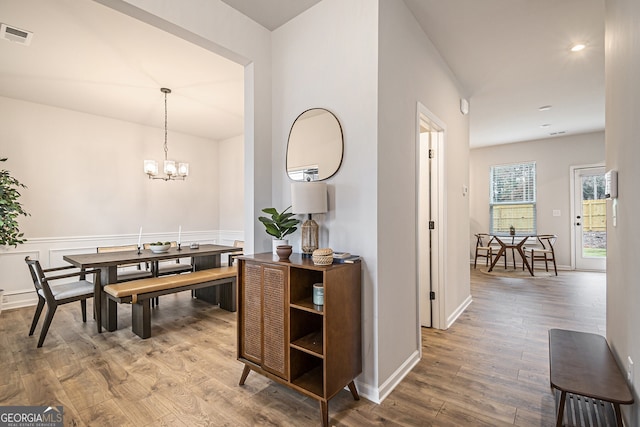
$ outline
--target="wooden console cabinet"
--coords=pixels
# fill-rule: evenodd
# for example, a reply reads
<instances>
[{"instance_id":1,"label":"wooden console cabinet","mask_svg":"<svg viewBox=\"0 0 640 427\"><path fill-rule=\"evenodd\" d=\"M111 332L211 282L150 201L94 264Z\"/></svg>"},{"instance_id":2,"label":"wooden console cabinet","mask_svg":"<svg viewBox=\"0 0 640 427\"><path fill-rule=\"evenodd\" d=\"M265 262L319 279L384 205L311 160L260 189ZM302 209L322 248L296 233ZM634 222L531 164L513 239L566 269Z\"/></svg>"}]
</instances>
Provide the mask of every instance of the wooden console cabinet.
<instances>
[{"instance_id":1,"label":"wooden console cabinet","mask_svg":"<svg viewBox=\"0 0 640 427\"><path fill-rule=\"evenodd\" d=\"M283 262L270 253L238 257L238 357L245 365L240 381L242 386L252 370L302 393L319 401L324 426L328 426L328 401L347 385L355 400L360 399L353 380L362 372L361 315L361 263L315 266L310 258L304 258L299 254L292 254L289 261ZM313 305L312 294L314 283L322 283L324 287L324 305Z\"/></svg>"}]
</instances>

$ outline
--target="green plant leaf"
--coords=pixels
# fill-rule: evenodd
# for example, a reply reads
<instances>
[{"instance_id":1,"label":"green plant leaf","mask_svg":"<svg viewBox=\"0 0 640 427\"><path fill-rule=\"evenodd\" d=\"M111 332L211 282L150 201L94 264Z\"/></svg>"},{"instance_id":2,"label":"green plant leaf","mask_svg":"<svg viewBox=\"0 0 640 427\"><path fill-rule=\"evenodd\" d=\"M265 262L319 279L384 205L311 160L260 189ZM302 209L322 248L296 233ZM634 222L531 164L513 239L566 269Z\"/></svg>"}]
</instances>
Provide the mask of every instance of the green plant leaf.
<instances>
[{"instance_id":1,"label":"green plant leaf","mask_svg":"<svg viewBox=\"0 0 640 427\"><path fill-rule=\"evenodd\" d=\"M0 173L0 245L10 245L15 247L19 244L24 243L25 239L22 238L23 234L19 230L19 225L16 219L19 216L30 216L23 208L18 199L21 195L17 188L28 188L10 175L9 171L3 169ZM8 158L0 158L0 162L5 162Z\"/></svg>"},{"instance_id":2,"label":"green plant leaf","mask_svg":"<svg viewBox=\"0 0 640 427\"><path fill-rule=\"evenodd\" d=\"M279 212L273 207L261 209L263 210L261 211L272 216L270 218L263 216L259 216L258 219L265 227L266 233L278 239L281 239L297 230L297 225L301 222L293 217L295 215L290 212L286 212L292 207L290 206L281 212Z\"/></svg>"}]
</instances>

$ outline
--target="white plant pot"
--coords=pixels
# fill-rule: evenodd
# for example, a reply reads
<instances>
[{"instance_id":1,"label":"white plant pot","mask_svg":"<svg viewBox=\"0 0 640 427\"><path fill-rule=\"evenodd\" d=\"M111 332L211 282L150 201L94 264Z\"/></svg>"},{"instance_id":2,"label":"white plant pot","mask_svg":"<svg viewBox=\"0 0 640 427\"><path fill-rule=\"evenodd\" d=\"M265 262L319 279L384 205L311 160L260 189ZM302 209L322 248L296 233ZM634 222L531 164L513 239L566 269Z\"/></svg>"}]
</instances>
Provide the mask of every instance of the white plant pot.
<instances>
[{"instance_id":1,"label":"white plant pot","mask_svg":"<svg viewBox=\"0 0 640 427\"><path fill-rule=\"evenodd\" d=\"M272 242L272 250L273 254L277 254L276 250L278 245L288 245L288 239L283 239L281 240L277 239L273 239Z\"/></svg>"}]
</instances>

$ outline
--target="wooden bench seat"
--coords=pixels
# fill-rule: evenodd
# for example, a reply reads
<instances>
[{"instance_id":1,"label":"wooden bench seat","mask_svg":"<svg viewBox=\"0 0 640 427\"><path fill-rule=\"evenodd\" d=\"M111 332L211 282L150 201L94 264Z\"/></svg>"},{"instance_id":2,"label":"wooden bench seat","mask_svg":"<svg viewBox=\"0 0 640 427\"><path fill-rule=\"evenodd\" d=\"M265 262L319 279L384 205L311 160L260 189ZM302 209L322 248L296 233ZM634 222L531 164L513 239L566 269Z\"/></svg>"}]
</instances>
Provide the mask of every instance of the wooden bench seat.
<instances>
[{"instance_id":1,"label":"wooden bench seat","mask_svg":"<svg viewBox=\"0 0 640 427\"><path fill-rule=\"evenodd\" d=\"M634 399L630 389L604 337L596 334L559 329L549 329L550 375L551 388L556 390L557 421L556 426L623 426L620 407L621 404L632 404Z\"/></svg>"},{"instance_id":2,"label":"wooden bench seat","mask_svg":"<svg viewBox=\"0 0 640 427\"><path fill-rule=\"evenodd\" d=\"M104 286L103 291L108 304L123 303L132 303L132 331L142 338L147 338L151 336L151 322L150 299L163 295L189 290L195 290L226 285L221 290L220 307L229 311L236 311L236 282L237 268L233 266L226 266L196 271L189 273L171 276L165 276L141 279L122 283L112 284Z\"/></svg>"}]
</instances>

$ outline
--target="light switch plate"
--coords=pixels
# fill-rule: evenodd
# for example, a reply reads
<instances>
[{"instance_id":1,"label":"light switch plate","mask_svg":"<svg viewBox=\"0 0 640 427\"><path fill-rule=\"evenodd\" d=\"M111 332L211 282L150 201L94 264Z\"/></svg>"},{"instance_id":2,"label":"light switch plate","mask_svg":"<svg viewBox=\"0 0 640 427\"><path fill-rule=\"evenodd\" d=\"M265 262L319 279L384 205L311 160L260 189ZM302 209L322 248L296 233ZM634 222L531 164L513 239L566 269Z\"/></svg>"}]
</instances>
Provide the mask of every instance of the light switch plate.
<instances>
[{"instance_id":1,"label":"light switch plate","mask_svg":"<svg viewBox=\"0 0 640 427\"><path fill-rule=\"evenodd\" d=\"M560 217L561 215L561 211L559 210L553 210L552 213L553 216L556 217Z\"/></svg>"}]
</instances>

